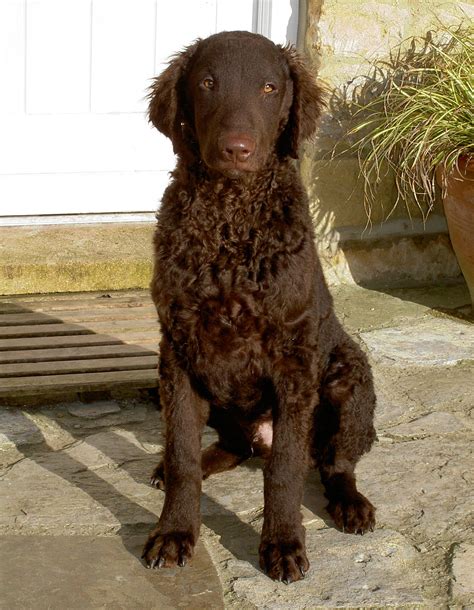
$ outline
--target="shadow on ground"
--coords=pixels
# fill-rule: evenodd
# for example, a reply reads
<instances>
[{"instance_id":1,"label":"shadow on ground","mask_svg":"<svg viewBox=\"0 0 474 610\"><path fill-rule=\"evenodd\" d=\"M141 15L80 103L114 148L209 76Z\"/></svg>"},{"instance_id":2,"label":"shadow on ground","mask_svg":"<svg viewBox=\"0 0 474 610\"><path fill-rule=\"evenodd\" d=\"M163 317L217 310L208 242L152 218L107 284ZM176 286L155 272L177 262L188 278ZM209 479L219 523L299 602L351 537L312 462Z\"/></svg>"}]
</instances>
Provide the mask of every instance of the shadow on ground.
<instances>
[{"instance_id":1,"label":"shadow on ground","mask_svg":"<svg viewBox=\"0 0 474 610\"><path fill-rule=\"evenodd\" d=\"M62 478L69 484L80 489L112 514L121 525L113 532L119 536L125 548L141 563L141 549L137 549L137 534L141 535L144 542L149 531L156 520L164 497L164 492L152 489L159 500L155 511L147 510L144 506L133 501L92 469L63 450L57 459L58 452L48 446L48 442L43 436L42 431L38 428L38 432L43 438L43 444L22 445L18 448L23 457L34 462L54 475ZM219 538L222 545L238 560L246 561L258 569L258 555L259 535L257 529L244 521L234 512L218 502L204 491L201 500L203 525L213 531ZM107 442L104 436L86 428L79 431L69 426L64 426L64 418L61 413L57 418L53 414L51 418L54 423L74 438L73 443L85 442L112 461L117 460L117 456L129 456L132 450L135 456L137 448L120 435L115 435L113 452L110 452L110 441ZM305 489L304 506L312 513L324 521L328 527L335 527L324 508L327 502L323 496L324 491L317 474L313 469L309 474ZM153 463L159 461L159 455L153 456L143 450L142 456L122 462L119 467L138 485L148 485ZM155 433L138 429L133 431L139 445L162 442L163 438L157 438ZM245 471L251 473L260 473L263 467L262 459L250 459L239 467L245 479ZM257 523L261 518L261 513L255 516ZM133 524L130 523L130 515L134 515ZM32 422L28 418L27 422L30 427ZM14 435L10 441L15 442ZM207 436L214 433L208 431Z\"/></svg>"}]
</instances>

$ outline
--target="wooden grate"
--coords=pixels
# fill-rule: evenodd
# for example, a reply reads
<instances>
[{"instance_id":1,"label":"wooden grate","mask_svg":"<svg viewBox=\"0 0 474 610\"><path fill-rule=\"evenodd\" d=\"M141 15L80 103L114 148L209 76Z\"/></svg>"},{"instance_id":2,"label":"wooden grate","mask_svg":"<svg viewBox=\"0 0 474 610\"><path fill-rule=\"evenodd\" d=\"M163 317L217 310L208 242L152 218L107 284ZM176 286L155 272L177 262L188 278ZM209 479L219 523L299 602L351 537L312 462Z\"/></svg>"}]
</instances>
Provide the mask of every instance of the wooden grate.
<instances>
[{"instance_id":1,"label":"wooden grate","mask_svg":"<svg viewBox=\"0 0 474 610\"><path fill-rule=\"evenodd\" d=\"M159 335L156 311L147 292L134 292L18 297L0 297L0 400L25 396L37 396L43 393L105 391L120 388L153 388L157 386L157 350Z\"/></svg>"}]
</instances>

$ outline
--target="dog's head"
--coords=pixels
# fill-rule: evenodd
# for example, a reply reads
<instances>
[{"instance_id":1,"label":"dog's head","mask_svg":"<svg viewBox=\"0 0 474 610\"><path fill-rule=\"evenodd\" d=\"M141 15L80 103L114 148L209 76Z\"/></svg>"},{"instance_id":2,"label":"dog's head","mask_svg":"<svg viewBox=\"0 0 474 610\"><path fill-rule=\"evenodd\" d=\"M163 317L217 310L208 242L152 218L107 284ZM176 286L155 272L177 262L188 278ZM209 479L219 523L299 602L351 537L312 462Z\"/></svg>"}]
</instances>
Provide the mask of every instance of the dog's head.
<instances>
[{"instance_id":1,"label":"dog's head","mask_svg":"<svg viewBox=\"0 0 474 610\"><path fill-rule=\"evenodd\" d=\"M282 47L259 35L243 32L224 32L196 42L174 58L166 69L153 83L149 98L149 119L159 131L170 138L178 156L199 155L208 167L232 178L238 178L250 172L256 172L264 166L272 153L297 158L300 143L314 133L322 105L321 90L302 59L293 47Z\"/></svg>"}]
</instances>

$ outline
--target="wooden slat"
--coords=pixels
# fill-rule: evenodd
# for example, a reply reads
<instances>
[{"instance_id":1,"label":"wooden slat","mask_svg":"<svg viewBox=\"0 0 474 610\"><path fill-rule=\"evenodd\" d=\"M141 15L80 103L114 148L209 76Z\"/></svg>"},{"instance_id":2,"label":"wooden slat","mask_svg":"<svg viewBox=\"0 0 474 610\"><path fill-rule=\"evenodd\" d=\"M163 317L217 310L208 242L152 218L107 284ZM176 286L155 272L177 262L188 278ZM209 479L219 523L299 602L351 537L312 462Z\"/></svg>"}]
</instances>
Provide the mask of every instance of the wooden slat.
<instances>
[{"instance_id":1,"label":"wooden slat","mask_svg":"<svg viewBox=\"0 0 474 610\"><path fill-rule=\"evenodd\" d=\"M0 370L0 387L5 378L66 374L72 373L103 372L117 370L128 370L151 369L156 368L158 361L157 356L126 357L61 361L33 363L9 364L3 365Z\"/></svg>"},{"instance_id":2,"label":"wooden slat","mask_svg":"<svg viewBox=\"0 0 474 610\"><path fill-rule=\"evenodd\" d=\"M13 303L8 303L0 301L0 315L2 315L6 313L20 313L25 312L25 308L20 306Z\"/></svg>"},{"instance_id":3,"label":"wooden slat","mask_svg":"<svg viewBox=\"0 0 474 610\"><path fill-rule=\"evenodd\" d=\"M0 351L19 350L30 350L57 347L78 347L87 345L92 346L122 344L120 337L113 337L106 335L101 335L92 333L87 335L75 335L34 337L5 339L0 339Z\"/></svg>"},{"instance_id":4,"label":"wooden slat","mask_svg":"<svg viewBox=\"0 0 474 610\"><path fill-rule=\"evenodd\" d=\"M100 321L107 321L113 316L115 320L133 320L142 319L157 320L156 308L150 306L133 308L124 308L112 313L109 309L97 310L68 310L57 312L56 315L52 316L37 312L0 314L0 327L5 326L18 326L68 322L66 323L78 322L82 324L87 322Z\"/></svg>"},{"instance_id":5,"label":"wooden slat","mask_svg":"<svg viewBox=\"0 0 474 610\"><path fill-rule=\"evenodd\" d=\"M0 339L0 351L17 350L29 350L56 347L69 347L111 345L118 345L122 343L136 344L141 346L147 344L158 344L159 336L158 328L154 328L152 332L142 332L138 333L130 332L115 333L114 336L93 333L88 335L51 336L24 338Z\"/></svg>"},{"instance_id":6,"label":"wooden slat","mask_svg":"<svg viewBox=\"0 0 474 610\"><path fill-rule=\"evenodd\" d=\"M81 326L64 324L58 321L58 323L35 325L30 325L11 327L0 327L0 339L20 338L42 336L57 336L66 335L89 334L94 333L91 329Z\"/></svg>"},{"instance_id":7,"label":"wooden slat","mask_svg":"<svg viewBox=\"0 0 474 610\"><path fill-rule=\"evenodd\" d=\"M151 320L116 320L112 319L104 322L91 322L84 325L65 324L60 322L51 324L32 325L8 327L0 327L0 339L28 337L71 335L96 333L101 334L115 334L117 332L143 330L152 328L154 322Z\"/></svg>"},{"instance_id":8,"label":"wooden slat","mask_svg":"<svg viewBox=\"0 0 474 610\"><path fill-rule=\"evenodd\" d=\"M141 388L152 388L158 385L157 369L146 369L148 370L116 371L100 373L87 373L23 377L2 379L0 386L0 397L18 396L32 396L47 392L58 392L70 390L79 392L103 390L108 390L112 387Z\"/></svg>"},{"instance_id":9,"label":"wooden slat","mask_svg":"<svg viewBox=\"0 0 474 610\"><path fill-rule=\"evenodd\" d=\"M2 298L8 301L31 302L59 301L79 299L106 298L110 299L131 298L142 299L150 296L149 291L142 289L132 289L130 290L116 290L85 291L74 293L69 292L47 293L40 293L21 295L9 295Z\"/></svg>"},{"instance_id":10,"label":"wooden slat","mask_svg":"<svg viewBox=\"0 0 474 610\"><path fill-rule=\"evenodd\" d=\"M118 333L133 331L133 332L142 331L153 332L158 330L158 322L154 319L149 319L138 320L134 319L130 320L114 319L112 316L110 320L102 322L88 322L84 325L90 330L99 334L112 334L114 337Z\"/></svg>"},{"instance_id":11,"label":"wooden slat","mask_svg":"<svg viewBox=\"0 0 474 610\"><path fill-rule=\"evenodd\" d=\"M0 328L4 327L15 326L41 325L46 324L58 324L62 323L62 319L47 315L30 312L29 313L13 314L0 314Z\"/></svg>"},{"instance_id":12,"label":"wooden slat","mask_svg":"<svg viewBox=\"0 0 474 610\"><path fill-rule=\"evenodd\" d=\"M0 315L17 313L19 314L31 311L42 313L55 315L59 312L70 310L80 311L83 310L92 310L103 311L110 310L119 311L131 309L135 310L139 310L146 307L154 306L150 300L139 301L135 300L112 301L107 299L97 299L96 301L92 300L86 300L77 302L71 301L58 301L39 303L21 303L0 301Z\"/></svg>"},{"instance_id":13,"label":"wooden slat","mask_svg":"<svg viewBox=\"0 0 474 610\"><path fill-rule=\"evenodd\" d=\"M88 293L44 295L35 295L16 297L1 297L0 306L0 313L17 311L21 312L27 310L31 310L43 312L71 309L91 309L112 308L116 309L132 307L139 307L152 305L151 295L147 291L139 292L133 292L103 293Z\"/></svg>"},{"instance_id":14,"label":"wooden slat","mask_svg":"<svg viewBox=\"0 0 474 610\"><path fill-rule=\"evenodd\" d=\"M51 349L29 349L6 351L0 351L0 365L27 362L45 362L71 360L78 360L90 358L108 358L130 356L149 356L157 351L135 345L117 343L119 344L67 348L59 347ZM0 376L3 371L0 367Z\"/></svg>"}]
</instances>

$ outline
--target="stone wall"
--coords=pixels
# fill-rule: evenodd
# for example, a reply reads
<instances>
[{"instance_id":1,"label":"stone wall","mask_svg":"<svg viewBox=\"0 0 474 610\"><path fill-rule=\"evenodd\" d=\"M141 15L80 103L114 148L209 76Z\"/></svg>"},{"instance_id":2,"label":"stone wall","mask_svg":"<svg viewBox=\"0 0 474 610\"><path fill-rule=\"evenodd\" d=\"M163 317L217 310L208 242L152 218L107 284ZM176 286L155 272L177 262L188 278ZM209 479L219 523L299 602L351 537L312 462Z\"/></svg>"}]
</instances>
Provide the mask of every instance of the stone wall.
<instances>
[{"instance_id":1,"label":"stone wall","mask_svg":"<svg viewBox=\"0 0 474 610\"><path fill-rule=\"evenodd\" d=\"M328 106L316 141L306 146L301 163L301 171L310 196L313 215L320 239L322 253L328 263L329 281L376 281L432 281L459 276L459 269L450 245L441 204L437 205L424 224L417 207L412 206L409 213L402 202L392 211L397 196L392 176L386 177L373 209L369 227L363 201L363 185L356 156L341 144L350 124L350 111L346 102L351 90L368 71L370 61L388 56L391 49L410 36L420 36L442 24L458 23L474 16L474 0L461 1L411 0L306 0L306 33L301 45L328 89ZM378 242L376 257L371 254L374 239Z\"/></svg>"}]
</instances>

